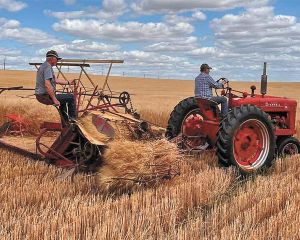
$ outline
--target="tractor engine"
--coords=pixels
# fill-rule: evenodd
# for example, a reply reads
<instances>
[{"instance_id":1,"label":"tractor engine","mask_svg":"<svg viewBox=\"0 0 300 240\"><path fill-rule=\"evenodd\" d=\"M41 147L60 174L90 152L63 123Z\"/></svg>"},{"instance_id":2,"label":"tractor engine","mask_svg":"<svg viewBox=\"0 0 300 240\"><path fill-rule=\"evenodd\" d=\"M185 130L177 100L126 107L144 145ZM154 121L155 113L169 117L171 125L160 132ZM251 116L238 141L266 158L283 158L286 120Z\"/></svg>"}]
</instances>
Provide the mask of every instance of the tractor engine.
<instances>
[{"instance_id":1,"label":"tractor engine","mask_svg":"<svg viewBox=\"0 0 300 240\"><path fill-rule=\"evenodd\" d=\"M273 124L276 130L277 129L286 129L290 128L288 126L287 117L287 113L269 113L269 118Z\"/></svg>"},{"instance_id":2,"label":"tractor engine","mask_svg":"<svg viewBox=\"0 0 300 240\"><path fill-rule=\"evenodd\" d=\"M231 102L232 103L231 108L238 107L242 105L252 104L256 106L268 114L268 118L272 122L275 129L275 134L278 138L278 136L293 136L296 132L296 114L297 104L296 100L286 98L282 97L278 97L266 95L256 95L252 97L250 96L243 98L233 98Z\"/></svg>"}]
</instances>

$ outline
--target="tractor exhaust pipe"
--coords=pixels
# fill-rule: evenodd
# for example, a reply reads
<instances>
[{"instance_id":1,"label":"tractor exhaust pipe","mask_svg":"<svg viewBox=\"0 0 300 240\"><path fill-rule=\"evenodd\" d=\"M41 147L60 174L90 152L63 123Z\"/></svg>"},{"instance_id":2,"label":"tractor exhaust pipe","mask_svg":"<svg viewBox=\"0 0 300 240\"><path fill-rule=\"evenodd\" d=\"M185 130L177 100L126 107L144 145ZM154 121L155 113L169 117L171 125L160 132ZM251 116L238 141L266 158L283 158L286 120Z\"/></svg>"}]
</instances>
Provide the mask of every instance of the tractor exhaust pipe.
<instances>
[{"instance_id":1,"label":"tractor exhaust pipe","mask_svg":"<svg viewBox=\"0 0 300 240\"><path fill-rule=\"evenodd\" d=\"M263 75L261 77L261 94L264 95L267 93L267 78L268 80L267 71L267 64L268 63L264 62Z\"/></svg>"}]
</instances>

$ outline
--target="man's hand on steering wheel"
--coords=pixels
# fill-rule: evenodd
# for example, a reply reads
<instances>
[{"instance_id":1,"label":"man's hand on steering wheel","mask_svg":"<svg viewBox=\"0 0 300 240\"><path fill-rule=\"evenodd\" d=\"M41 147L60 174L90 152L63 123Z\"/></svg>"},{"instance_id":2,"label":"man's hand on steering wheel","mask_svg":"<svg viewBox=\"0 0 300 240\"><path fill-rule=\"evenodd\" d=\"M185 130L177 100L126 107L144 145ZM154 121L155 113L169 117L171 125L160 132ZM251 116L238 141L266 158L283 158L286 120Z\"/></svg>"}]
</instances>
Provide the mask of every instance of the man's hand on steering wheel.
<instances>
[{"instance_id":1,"label":"man's hand on steering wheel","mask_svg":"<svg viewBox=\"0 0 300 240\"><path fill-rule=\"evenodd\" d=\"M225 87L226 84L227 86L229 82L230 81L226 78L223 77L218 80L216 81L219 82L221 81Z\"/></svg>"},{"instance_id":2,"label":"man's hand on steering wheel","mask_svg":"<svg viewBox=\"0 0 300 240\"><path fill-rule=\"evenodd\" d=\"M228 92L229 84L229 80L226 78L223 77L219 79L215 82L221 82L223 85L223 89L221 93L222 96L226 96ZM218 97L219 95L217 91L217 89L215 89L215 92Z\"/></svg>"}]
</instances>

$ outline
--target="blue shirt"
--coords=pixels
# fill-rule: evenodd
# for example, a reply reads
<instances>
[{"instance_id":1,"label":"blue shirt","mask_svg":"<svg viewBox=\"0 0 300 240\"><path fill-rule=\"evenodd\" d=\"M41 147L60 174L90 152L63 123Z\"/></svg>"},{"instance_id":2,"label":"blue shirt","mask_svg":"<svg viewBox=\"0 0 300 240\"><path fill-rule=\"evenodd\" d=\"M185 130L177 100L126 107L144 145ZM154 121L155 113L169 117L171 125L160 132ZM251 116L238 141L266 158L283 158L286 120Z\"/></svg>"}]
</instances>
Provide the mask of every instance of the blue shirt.
<instances>
[{"instance_id":1,"label":"blue shirt","mask_svg":"<svg viewBox=\"0 0 300 240\"><path fill-rule=\"evenodd\" d=\"M209 74L204 73L200 73L195 79L195 97L202 98L210 99L213 95L212 90L212 88L214 88L218 89L223 88L223 84L215 81L214 80Z\"/></svg>"},{"instance_id":2,"label":"blue shirt","mask_svg":"<svg viewBox=\"0 0 300 240\"><path fill-rule=\"evenodd\" d=\"M51 65L46 61L42 64L41 64L37 72L36 79L35 95L36 94L46 94L47 92L45 86L45 80L50 80L52 86L55 92L56 87L55 76L55 75Z\"/></svg>"}]
</instances>

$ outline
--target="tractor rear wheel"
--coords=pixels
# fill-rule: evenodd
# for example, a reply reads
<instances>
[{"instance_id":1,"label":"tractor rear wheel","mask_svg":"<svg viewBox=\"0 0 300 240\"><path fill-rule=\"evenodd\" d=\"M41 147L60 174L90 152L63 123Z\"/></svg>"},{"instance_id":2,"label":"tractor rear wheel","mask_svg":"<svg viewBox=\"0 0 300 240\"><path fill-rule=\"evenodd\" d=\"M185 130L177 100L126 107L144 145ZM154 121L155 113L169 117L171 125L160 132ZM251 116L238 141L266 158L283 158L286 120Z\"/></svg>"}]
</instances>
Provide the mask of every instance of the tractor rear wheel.
<instances>
[{"instance_id":1,"label":"tractor rear wheel","mask_svg":"<svg viewBox=\"0 0 300 240\"><path fill-rule=\"evenodd\" d=\"M187 115L192 111L197 110L198 106L196 101L194 97L190 97L183 100L176 105L170 115L165 135L167 139L171 139L177 137L181 132L182 124Z\"/></svg>"},{"instance_id":2,"label":"tractor rear wheel","mask_svg":"<svg viewBox=\"0 0 300 240\"><path fill-rule=\"evenodd\" d=\"M257 172L265 168L270 167L275 155L275 137L271 121L268 119L268 115L260 109L253 105L243 105L233 109L222 122L221 122L216 145L219 162L224 165L233 165L237 167L242 174Z\"/></svg>"},{"instance_id":3,"label":"tractor rear wheel","mask_svg":"<svg viewBox=\"0 0 300 240\"><path fill-rule=\"evenodd\" d=\"M203 135L201 130L203 127L202 123L203 121L203 117L199 109L196 99L194 97L190 97L183 100L177 104L171 114L169 119L165 136L170 140L179 137L177 140L178 147L190 153L197 153L207 149L210 145L206 136Z\"/></svg>"},{"instance_id":4,"label":"tractor rear wheel","mask_svg":"<svg viewBox=\"0 0 300 240\"><path fill-rule=\"evenodd\" d=\"M284 157L299 154L300 152L300 145L299 140L293 137L288 137L281 140L278 145L278 150L277 152L279 157Z\"/></svg>"}]
</instances>

